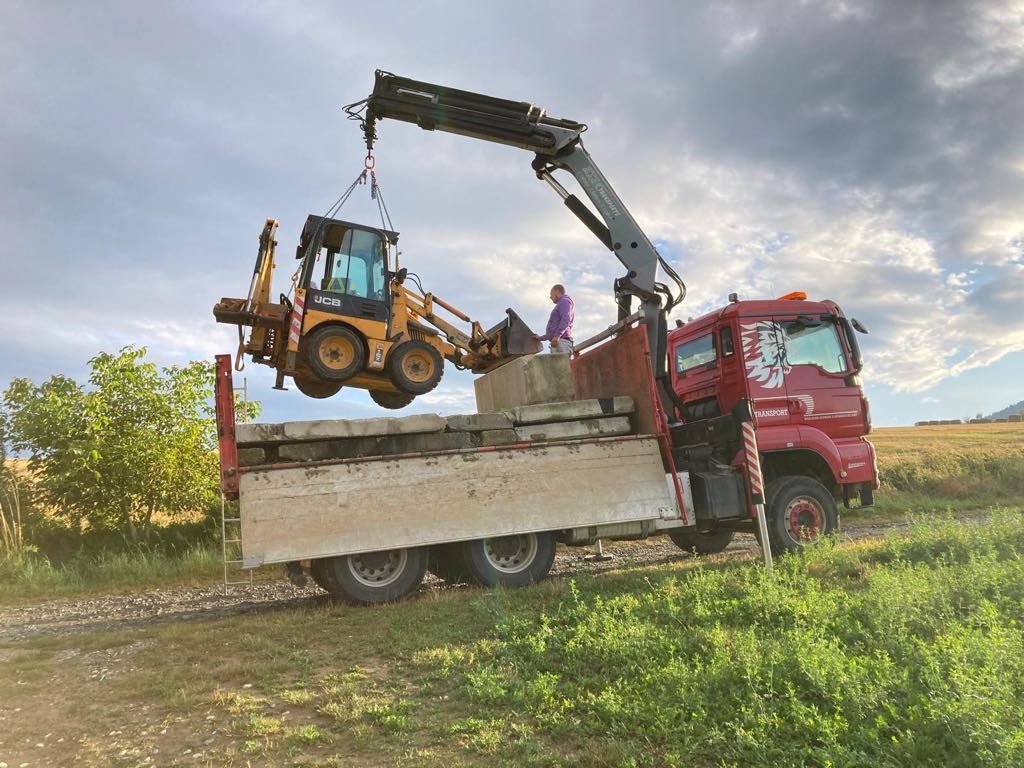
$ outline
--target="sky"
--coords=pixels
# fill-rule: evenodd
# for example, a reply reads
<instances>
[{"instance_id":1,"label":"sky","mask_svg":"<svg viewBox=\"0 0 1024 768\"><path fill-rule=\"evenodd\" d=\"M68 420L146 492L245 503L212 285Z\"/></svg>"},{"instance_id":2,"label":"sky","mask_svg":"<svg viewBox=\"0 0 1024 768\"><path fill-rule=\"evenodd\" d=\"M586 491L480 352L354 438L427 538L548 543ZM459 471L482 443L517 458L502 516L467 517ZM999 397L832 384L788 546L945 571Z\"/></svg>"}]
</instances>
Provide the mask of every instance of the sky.
<instances>
[{"instance_id":1,"label":"sky","mask_svg":"<svg viewBox=\"0 0 1024 768\"><path fill-rule=\"evenodd\" d=\"M92 355L140 344L161 364L175 364L235 350L234 328L215 324L210 308L222 296L245 296L264 219L280 220L277 289L286 290L295 245L307 214L322 214L363 168L363 136L340 108L370 93L375 69L544 106L551 115L587 123L586 146L642 227L688 284L688 296L673 317L695 317L723 303L731 291L751 300L803 289L812 299L832 299L866 325L864 382L878 427L987 413L1024 398L1024 2L805 0L801 2L522 2L514 6L476 2L94 2L7 0L0 5L0 281L6 317L0 388L16 376L41 381L57 372L84 380ZM379 124L375 164L407 266L434 292L490 327L510 305L536 330L545 325L550 284L564 282L577 305L577 340L615 322L612 282L623 268L532 174L528 152L387 121ZM379 413L364 391L346 391L324 402L274 390L271 369L250 365L242 376L267 420L362 417ZM416 401L409 411L472 412L472 375L449 369L438 389ZM344 208L342 218L377 225L377 208L361 188Z\"/></svg>"}]
</instances>

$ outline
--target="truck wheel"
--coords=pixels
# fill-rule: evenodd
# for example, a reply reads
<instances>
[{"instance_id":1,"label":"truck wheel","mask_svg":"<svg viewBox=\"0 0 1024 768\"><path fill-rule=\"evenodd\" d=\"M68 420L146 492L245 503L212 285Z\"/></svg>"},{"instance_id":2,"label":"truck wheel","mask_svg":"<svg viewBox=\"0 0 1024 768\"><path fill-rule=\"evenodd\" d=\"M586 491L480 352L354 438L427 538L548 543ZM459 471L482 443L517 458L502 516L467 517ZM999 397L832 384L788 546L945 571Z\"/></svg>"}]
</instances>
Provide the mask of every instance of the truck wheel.
<instances>
[{"instance_id":1,"label":"truck wheel","mask_svg":"<svg viewBox=\"0 0 1024 768\"><path fill-rule=\"evenodd\" d=\"M403 393L399 393L377 390L369 390L370 398L378 405L384 408L391 409L400 409L405 407L411 403L414 399L414 395Z\"/></svg>"},{"instance_id":2,"label":"truck wheel","mask_svg":"<svg viewBox=\"0 0 1024 768\"><path fill-rule=\"evenodd\" d=\"M331 382L343 382L363 370L366 358L366 353L362 338L353 329L339 325L325 325L316 329L306 338L305 349L306 362L318 378Z\"/></svg>"},{"instance_id":3,"label":"truck wheel","mask_svg":"<svg viewBox=\"0 0 1024 768\"><path fill-rule=\"evenodd\" d=\"M434 347L423 341L411 340L398 345L389 354L386 365L389 376L397 388L408 394L419 395L429 392L435 388L443 376L443 359Z\"/></svg>"},{"instance_id":4,"label":"truck wheel","mask_svg":"<svg viewBox=\"0 0 1024 768\"><path fill-rule=\"evenodd\" d=\"M771 550L775 554L800 551L810 544L824 536L834 533L838 528L838 512L835 500L826 488L814 478L798 476L786 476L774 480L766 489L767 504L766 509L766 520Z\"/></svg>"},{"instance_id":5,"label":"truck wheel","mask_svg":"<svg viewBox=\"0 0 1024 768\"><path fill-rule=\"evenodd\" d=\"M418 547L334 557L327 559L328 583L335 587L332 593L350 603L365 605L396 601L415 591L420 585L425 575L427 563L427 549Z\"/></svg>"},{"instance_id":6,"label":"truck wheel","mask_svg":"<svg viewBox=\"0 0 1024 768\"><path fill-rule=\"evenodd\" d=\"M555 540L552 533L540 532L490 538L465 542L461 546L468 577L475 583L490 587L498 586L511 587L524 586L544 579L550 571L555 556Z\"/></svg>"},{"instance_id":7,"label":"truck wheel","mask_svg":"<svg viewBox=\"0 0 1024 768\"><path fill-rule=\"evenodd\" d=\"M329 565L330 558L312 559L310 567L310 574L313 580L320 588L329 593L334 594L338 592L339 588L333 579Z\"/></svg>"},{"instance_id":8,"label":"truck wheel","mask_svg":"<svg viewBox=\"0 0 1024 768\"><path fill-rule=\"evenodd\" d=\"M675 545L684 551L699 555L707 555L719 553L725 550L733 538L734 532L727 529L694 530L670 529L668 533L669 537Z\"/></svg>"},{"instance_id":9,"label":"truck wheel","mask_svg":"<svg viewBox=\"0 0 1024 768\"><path fill-rule=\"evenodd\" d=\"M319 380L313 377L299 376L294 376L293 381L297 389L303 394L309 397L319 399L328 398L338 393L342 388L342 384L338 382Z\"/></svg>"},{"instance_id":10,"label":"truck wheel","mask_svg":"<svg viewBox=\"0 0 1024 768\"><path fill-rule=\"evenodd\" d=\"M462 544L443 544L430 547L428 563L428 569L437 576L446 582L452 584L468 581L467 570L463 556Z\"/></svg>"}]
</instances>

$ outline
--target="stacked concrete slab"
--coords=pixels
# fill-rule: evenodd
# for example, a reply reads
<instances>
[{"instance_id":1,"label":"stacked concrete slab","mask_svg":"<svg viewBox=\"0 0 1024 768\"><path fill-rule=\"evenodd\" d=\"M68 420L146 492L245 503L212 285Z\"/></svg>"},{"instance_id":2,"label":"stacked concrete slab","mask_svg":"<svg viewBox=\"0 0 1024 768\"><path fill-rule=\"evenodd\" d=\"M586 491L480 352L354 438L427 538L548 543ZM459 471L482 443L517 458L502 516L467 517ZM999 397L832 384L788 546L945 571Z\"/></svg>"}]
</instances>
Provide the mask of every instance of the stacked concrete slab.
<instances>
[{"instance_id":1,"label":"stacked concrete slab","mask_svg":"<svg viewBox=\"0 0 1024 768\"><path fill-rule=\"evenodd\" d=\"M236 431L240 466L361 458L480 448L525 443L545 443L593 437L624 435L632 432L631 416L635 407L631 397L614 398L520 405L503 410L445 417L432 414L352 420L331 420L239 425Z\"/></svg>"},{"instance_id":2,"label":"stacked concrete slab","mask_svg":"<svg viewBox=\"0 0 1024 768\"><path fill-rule=\"evenodd\" d=\"M530 404L566 402L575 398L569 362L570 355L564 354L541 354L518 358L476 379L474 384L478 411L482 413L502 410Z\"/></svg>"}]
</instances>

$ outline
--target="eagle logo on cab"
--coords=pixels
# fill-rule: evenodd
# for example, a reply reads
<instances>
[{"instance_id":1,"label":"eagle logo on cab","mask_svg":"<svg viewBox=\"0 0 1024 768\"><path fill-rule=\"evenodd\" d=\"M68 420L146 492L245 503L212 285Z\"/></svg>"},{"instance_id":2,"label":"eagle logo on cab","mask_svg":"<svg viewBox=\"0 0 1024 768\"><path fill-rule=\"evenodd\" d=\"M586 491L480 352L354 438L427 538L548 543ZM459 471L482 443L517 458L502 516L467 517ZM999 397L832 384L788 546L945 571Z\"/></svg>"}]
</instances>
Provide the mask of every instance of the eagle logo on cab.
<instances>
[{"instance_id":1,"label":"eagle logo on cab","mask_svg":"<svg viewBox=\"0 0 1024 768\"><path fill-rule=\"evenodd\" d=\"M783 386L785 376L792 369L785 356L784 331L780 324L769 321L758 321L754 323L741 324L741 336L744 359L748 379L756 382L766 388L779 388Z\"/></svg>"}]
</instances>

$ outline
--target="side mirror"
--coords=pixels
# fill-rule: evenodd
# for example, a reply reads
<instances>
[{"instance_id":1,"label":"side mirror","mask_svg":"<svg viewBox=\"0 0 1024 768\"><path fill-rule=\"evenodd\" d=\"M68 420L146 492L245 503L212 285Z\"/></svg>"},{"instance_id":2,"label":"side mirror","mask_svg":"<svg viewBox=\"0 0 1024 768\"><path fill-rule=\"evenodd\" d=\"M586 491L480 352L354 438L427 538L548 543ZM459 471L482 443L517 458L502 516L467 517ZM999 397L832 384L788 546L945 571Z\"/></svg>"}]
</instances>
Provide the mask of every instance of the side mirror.
<instances>
[{"instance_id":1,"label":"side mirror","mask_svg":"<svg viewBox=\"0 0 1024 768\"><path fill-rule=\"evenodd\" d=\"M395 274L394 272L393 281L400 285L403 284L407 276L408 272L407 268L402 267Z\"/></svg>"},{"instance_id":2,"label":"side mirror","mask_svg":"<svg viewBox=\"0 0 1024 768\"><path fill-rule=\"evenodd\" d=\"M869 331L861 322L854 318L850 318L850 323L855 330L860 333L868 335Z\"/></svg>"}]
</instances>

